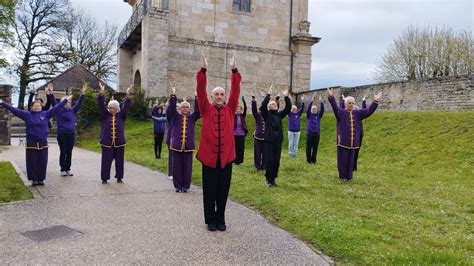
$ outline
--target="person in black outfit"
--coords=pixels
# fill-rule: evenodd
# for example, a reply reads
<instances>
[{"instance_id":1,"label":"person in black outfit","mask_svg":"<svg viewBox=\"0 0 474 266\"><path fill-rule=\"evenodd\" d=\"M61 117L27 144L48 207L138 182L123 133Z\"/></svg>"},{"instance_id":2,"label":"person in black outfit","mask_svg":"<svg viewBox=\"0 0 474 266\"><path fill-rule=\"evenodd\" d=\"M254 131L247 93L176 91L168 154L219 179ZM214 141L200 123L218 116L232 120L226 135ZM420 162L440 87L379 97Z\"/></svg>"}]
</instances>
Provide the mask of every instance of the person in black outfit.
<instances>
[{"instance_id":1,"label":"person in black outfit","mask_svg":"<svg viewBox=\"0 0 474 266\"><path fill-rule=\"evenodd\" d=\"M266 170L265 174L268 187L276 187L275 179L277 178L279 169L282 145L283 138L282 119L290 113L291 105L291 101L288 95L288 90L284 91L283 93L285 104L285 109L279 112L277 104L275 101L270 101L270 95L272 91L272 87L270 87L268 93L265 97L260 108L261 113L265 123L264 151L266 158Z\"/></svg>"}]
</instances>

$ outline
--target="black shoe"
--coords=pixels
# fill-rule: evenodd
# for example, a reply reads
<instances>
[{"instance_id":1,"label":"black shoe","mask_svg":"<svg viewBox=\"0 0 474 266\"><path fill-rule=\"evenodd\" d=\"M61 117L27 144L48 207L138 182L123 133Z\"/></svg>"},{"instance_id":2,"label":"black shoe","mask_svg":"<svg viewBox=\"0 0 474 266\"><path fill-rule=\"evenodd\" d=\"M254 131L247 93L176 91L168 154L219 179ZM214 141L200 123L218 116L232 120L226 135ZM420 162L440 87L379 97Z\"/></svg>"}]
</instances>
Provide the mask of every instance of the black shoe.
<instances>
[{"instance_id":1,"label":"black shoe","mask_svg":"<svg viewBox=\"0 0 474 266\"><path fill-rule=\"evenodd\" d=\"M215 223L211 223L207 225L207 229L210 231L216 231L217 227L216 229L216 224Z\"/></svg>"},{"instance_id":2,"label":"black shoe","mask_svg":"<svg viewBox=\"0 0 474 266\"><path fill-rule=\"evenodd\" d=\"M107 180L102 180L102 184L107 184Z\"/></svg>"},{"instance_id":3,"label":"black shoe","mask_svg":"<svg viewBox=\"0 0 474 266\"><path fill-rule=\"evenodd\" d=\"M37 185L42 186L44 186L44 182L43 181L39 181L38 180Z\"/></svg>"},{"instance_id":4,"label":"black shoe","mask_svg":"<svg viewBox=\"0 0 474 266\"><path fill-rule=\"evenodd\" d=\"M220 231L226 231L226 225L224 224L217 224L217 229Z\"/></svg>"},{"instance_id":5,"label":"black shoe","mask_svg":"<svg viewBox=\"0 0 474 266\"><path fill-rule=\"evenodd\" d=\"M32 181L32 186L38 186L38 184L39 186L38 181Z\"/></svg>"},{"instance_id":6,"label":"black shoe","mask_svg":"<svg viewBox=\"0 0 474 266\"><path fill-rule=\"evenodd\" d=\"M181 192L181 189L177 188L175 190L176 194L177 193Z\"/></svg>"},{"instance_id":7,"label":"black shoe","mask_svg":"<svg viewBox=\"0 0 474 266\"><path fill-rule=\"evenodd\" d=\"M122 179L117 179L117 183L123 183Z\"/></svg>"},{"instance_id":8,"label":"black shoe","mask_svg":"<svg viewBox=\"0 0 474 266\"><path fill-rule=\"evenodd\" d=\"M186 193L188 192L188 189L183 189L185 188L181 189L181 192Z\"/></svg>"}]
</instances>

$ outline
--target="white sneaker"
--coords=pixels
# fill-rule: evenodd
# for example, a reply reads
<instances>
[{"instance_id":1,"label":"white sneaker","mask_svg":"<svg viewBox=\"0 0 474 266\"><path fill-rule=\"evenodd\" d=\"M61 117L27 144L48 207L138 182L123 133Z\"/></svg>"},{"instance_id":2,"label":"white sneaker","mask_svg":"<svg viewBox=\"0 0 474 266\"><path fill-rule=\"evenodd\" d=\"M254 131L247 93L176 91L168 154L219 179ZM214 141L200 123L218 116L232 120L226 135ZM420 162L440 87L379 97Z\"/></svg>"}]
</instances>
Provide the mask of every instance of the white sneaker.
<instances>
[{"instance_id":1,"label":"white sneaker","mask_svg":"<svg viewBox=\"0 0 474 266\"><path fill-rule=\"evenodd\" d=\"M167 177L171 180L173 180L173 176L169 176Z\"/></svg>"},{"instance_id":2,"label":"white sneaker","mask_svg":"<svg viewBox=\"0 0 474 266\"><path fill-rule=\"evenodd\" d=\"M61 171L60 176L65 177L63 176L67 176L67 172L65 171Z\"/></svg>"},{"instance_id":3,"label":"white sneaker","mask_svg":"<svg viewBox=\"0 0 474 266\"><path fill-rule=\"evenodd\" d=\"M66 171L67 176L73 176L73 173L70 171Z\"/></svg>"}]
</instances>

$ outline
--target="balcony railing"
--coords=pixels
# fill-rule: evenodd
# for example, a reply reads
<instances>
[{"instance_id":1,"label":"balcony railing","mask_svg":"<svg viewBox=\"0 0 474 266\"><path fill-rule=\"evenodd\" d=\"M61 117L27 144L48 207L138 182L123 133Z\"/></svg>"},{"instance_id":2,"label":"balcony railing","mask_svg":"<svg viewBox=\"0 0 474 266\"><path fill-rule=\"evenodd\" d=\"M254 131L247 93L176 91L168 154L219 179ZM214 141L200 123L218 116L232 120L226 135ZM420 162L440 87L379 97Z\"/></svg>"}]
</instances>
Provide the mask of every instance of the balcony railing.
<instances>
[{"instance_id":1,"label":"balcony railing","mask_svg":"<svg viewBox=\"0 0 474 266\"><path fill-rule=\"evenodd\" d=\"M122 47L126 41L133 32L141 22L146 15L150 7L156 7L161 10L168 10L169 4L169 0L141 0L137 7L135 9L129 20L120 33L118 37L118 47Z\"/></svg>"}]
</instances>

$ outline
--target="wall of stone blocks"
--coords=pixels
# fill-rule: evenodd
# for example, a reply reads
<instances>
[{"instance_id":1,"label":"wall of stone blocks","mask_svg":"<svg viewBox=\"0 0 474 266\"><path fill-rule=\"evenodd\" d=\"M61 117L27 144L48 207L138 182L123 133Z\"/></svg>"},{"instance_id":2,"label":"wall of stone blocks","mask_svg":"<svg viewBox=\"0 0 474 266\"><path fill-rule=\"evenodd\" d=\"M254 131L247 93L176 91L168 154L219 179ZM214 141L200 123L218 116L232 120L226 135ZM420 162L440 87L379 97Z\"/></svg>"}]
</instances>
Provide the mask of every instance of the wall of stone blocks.
<instances>
[{"instance_id":1,"label":"wall of stone blocks","mask_svg":"<svg viewBox=\"0 0 474 266\"><path fill-rule=\"evenodd\" d=\"M170 18L169 31L171 36L201 40L270 48L280 50L289 50L290 5L291 0L259 0L251 1L251 12L232 11L232 0L170 0L169 4ZM298 33L298 23L302 20L306 20L308 11L308 0L293 0L293 11L292 34Z\"/></svg>"},{"instance_id":2,"label":"wall of stone blocks","mask_svg":"<svg viewBox=\"0 0 474 266\"><path fill-rule=\"evenodd\" d=\"M10 129L11 127L11 113L4 108L0 106L0 145L11 145L10 137L11 137ZM0 97L4 102L11 103L11 94L12 86L10 85L0 85Z\"/></svg>"},{"instance_id":3,"label":"wall of stone blocks","mask_svg":"<svg viewBox=\"0 0 474 266\"><path fill-rule=\"evenodd\" d=\"M373 94L382 90L383 94L379 107L379 111L467 111L474 110L474 94L473 83L474 75L467 76L453 76L440 78L436 78L419 81L386 83L369 85L354 87L339 87L335 89L335 95L340 99L341 94L348 96L352 96L356 99L356 103L360 106L363 95L367 95L370 103L373 98ZM312 91L304 93L308 100L314 95L318 98L321 94L330 111L331 109L327 101L326 88L322 90Z\"/></svg>"},{"instance_id":4,"label":"wall of stone blocks","mask_svg":"<svg viewBox=\"0 0 474 266\"><path fill-rule=\"evenodd\" d=\"M176 87L178 96L183 96L192 97L196 86L195 77L196 72L200 69L200 52L203 47L207 57L209 66L208 71L208 95L213 88L219 86L229 90L231 71L228 60L234 52L236 56L237 66L242 76L241 91L241 95L246 97L249 101L251 95L254 95L262 99L271 83L274 87L274 91L281 91L289 88L290 72L290 53L272 50L247 47L222 45L222 44L209 42L202 46L200 42L193 40L174 37L170 39L169 46L168 77ZM158 93L168 94L168 91L163 90Z\"/></svg>"}]
</instances>

